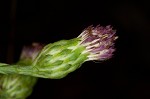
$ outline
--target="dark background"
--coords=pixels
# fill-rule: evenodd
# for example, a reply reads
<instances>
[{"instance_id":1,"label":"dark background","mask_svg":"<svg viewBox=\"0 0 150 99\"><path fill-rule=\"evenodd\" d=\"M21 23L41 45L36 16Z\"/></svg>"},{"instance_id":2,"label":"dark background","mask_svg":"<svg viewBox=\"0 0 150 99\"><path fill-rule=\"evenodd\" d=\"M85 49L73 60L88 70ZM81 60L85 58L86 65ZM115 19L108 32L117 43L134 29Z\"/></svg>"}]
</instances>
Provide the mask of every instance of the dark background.
<instances>
[{"instance_id":1,"label":"dark background","mask_svg":"<svg viewBox=\"0 0 150 99\"><path fill-rule=\"evenodd\" d=\"M115 46L117 50L115 51L114 56L110 59L106 61L97 63L93 62L87 62L83 64L81 68L70 74L66 77L62 79L57 80L47 79L40 79L36 85L32 94L27 98L30 99L40 98L47 99L111 99L150 99L150 62L149 58L150 54L150 50L149 46L150 40L150 21L149 4L148 2L140 1L133 2L129 1L122 1L118 2L114 1L103 0L95 1L80 1L72 0L68 1L58 0L15 0L2 0L0 3L0 58L1 62L13 63L17 61L19 57L21 49L25 45L31 44L33 42L39 42L47 44L63 39L70 39L76 37L81 33L83 29L90 25L94 25L95 26L99 24L103 26L111 25L117 30L117 34L119 37L116 42Z\"/></svg>"}]
</instances>

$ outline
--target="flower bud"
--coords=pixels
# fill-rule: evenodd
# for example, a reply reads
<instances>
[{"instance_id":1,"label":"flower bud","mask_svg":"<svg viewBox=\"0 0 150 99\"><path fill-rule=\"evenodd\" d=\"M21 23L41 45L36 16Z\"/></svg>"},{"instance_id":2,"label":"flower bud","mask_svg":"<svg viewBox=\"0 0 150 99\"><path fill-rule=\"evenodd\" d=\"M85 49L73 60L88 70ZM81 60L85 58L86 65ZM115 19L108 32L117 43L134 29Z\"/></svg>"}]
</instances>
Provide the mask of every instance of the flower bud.
<instances>
[{"instance_id":1,"label":"flower bud","mask_svg":"<svg viewBox=\"0 0 150 99\"><path fill-rule=\"evenodd\" d=\"M25 75L13 74L10 74L6 75L0 75L0 99L24 99L29 96L32 92L34 86L37 81L37 78L35 77ZM34 59L41 50L43 46L43 45L38 43L34 43L30 46L24 46L21 53L20 60L16 63L19 65L31 65L31 63L32 63Z\"/></svg>"}]
</instances>

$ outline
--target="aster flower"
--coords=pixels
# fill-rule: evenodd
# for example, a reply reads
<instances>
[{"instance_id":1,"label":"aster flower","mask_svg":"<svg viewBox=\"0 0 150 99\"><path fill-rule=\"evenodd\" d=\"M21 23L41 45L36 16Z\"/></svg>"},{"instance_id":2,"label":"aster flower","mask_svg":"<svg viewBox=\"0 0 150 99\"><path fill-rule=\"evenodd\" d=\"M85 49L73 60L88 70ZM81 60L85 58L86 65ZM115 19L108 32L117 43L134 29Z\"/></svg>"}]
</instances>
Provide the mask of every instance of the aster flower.
<instances>
[{"instance_id":1,"label":"aster flower","mask_svg":"<svg viewBox=\"0 0 150 99\"><path fill-rule=\"evenodd\" d=\"M87 61L96 60L100 61L108 59L112 57L114 50L115 52L114 46L114 42L117 38L115 29L114 31L111 26L107 26L105 27L99 25L95 27L91 26L90 26L82 31L82 33L76 38L75 38L68 40L62 40L46 45L35 59L32 64L32 66L28 66L24 67L13 66L12 68L9 67L10 71L6 70L6 65L5 68L1 67L0 68L0 73L15 73L34 76L37 77L47 78L54 79L59 79L64 77L69 74L69 73L74 71L80 67L83 63Z\"/></svg>"}]
</instances>

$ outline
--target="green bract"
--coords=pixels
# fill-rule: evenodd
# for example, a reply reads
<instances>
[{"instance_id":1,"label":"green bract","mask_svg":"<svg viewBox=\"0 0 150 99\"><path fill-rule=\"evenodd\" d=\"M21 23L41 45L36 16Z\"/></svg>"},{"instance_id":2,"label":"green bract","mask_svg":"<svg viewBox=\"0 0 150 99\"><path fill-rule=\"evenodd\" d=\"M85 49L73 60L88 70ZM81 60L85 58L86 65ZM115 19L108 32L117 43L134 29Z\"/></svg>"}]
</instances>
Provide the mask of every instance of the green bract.
<instances>
[{"instance_id":1,"label":"green bract","mask_svg":"<svg viewBox=\"0 0 150 99\"><path fill-rule=\"evenodd\" d=\"M0 93L0 99L26 99L26 97L27 97L31 94L33 87L37 80L37 78L29 76L23 75L14 74L10 75L3 75L0 79L0 88L1 86Z\"/></svg>"},{"instance_id":2,"label":"green bract","mask_svg":"<svg viewBox=\"0 0 150 99\"><path fill-rule=\"evenodd\" d=\"M74 38L76 39L67 40L63 40L56 42L52 44L49 44L46 46L44 48L35 60L32 65L33 65L33 67L37 69L37 75L39 75L47 78L56 79L62 78L66 76L69 73L75 70L80 67L82 63L86 61L87 57L88 54L86 53L82 54L82 53L85 49L86 48L80 45L79 46L80 40L81 39Z\"/></svg>"}]
</instances>

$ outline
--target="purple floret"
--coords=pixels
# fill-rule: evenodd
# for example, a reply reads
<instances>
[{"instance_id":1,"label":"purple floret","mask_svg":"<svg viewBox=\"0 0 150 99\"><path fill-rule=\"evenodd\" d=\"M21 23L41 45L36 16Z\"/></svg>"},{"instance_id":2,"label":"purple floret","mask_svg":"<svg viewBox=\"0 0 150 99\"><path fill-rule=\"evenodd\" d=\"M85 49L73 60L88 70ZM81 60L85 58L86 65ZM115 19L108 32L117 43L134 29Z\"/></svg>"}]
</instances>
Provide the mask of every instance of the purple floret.
<instances>
[{"instance_id":1,"label":"purple floret","mask_svg":"<svg viewBox=\"0 0 150 99\"><path fill-rule=\"evenodd\" d=\"M113 53L115 50L114 46L114 42L118 37L116 35L116 30L113 30L111 26L109 25L105 27L99 25L95 27L91 26L87 27L89 28L84 29L82 33L77 37L82 39L80 44L86 47L86 51L84 53L88 52L91 54L88 56L88 60L103 60L108 59L112 57Z\"/></svg>"}]
</instances>

